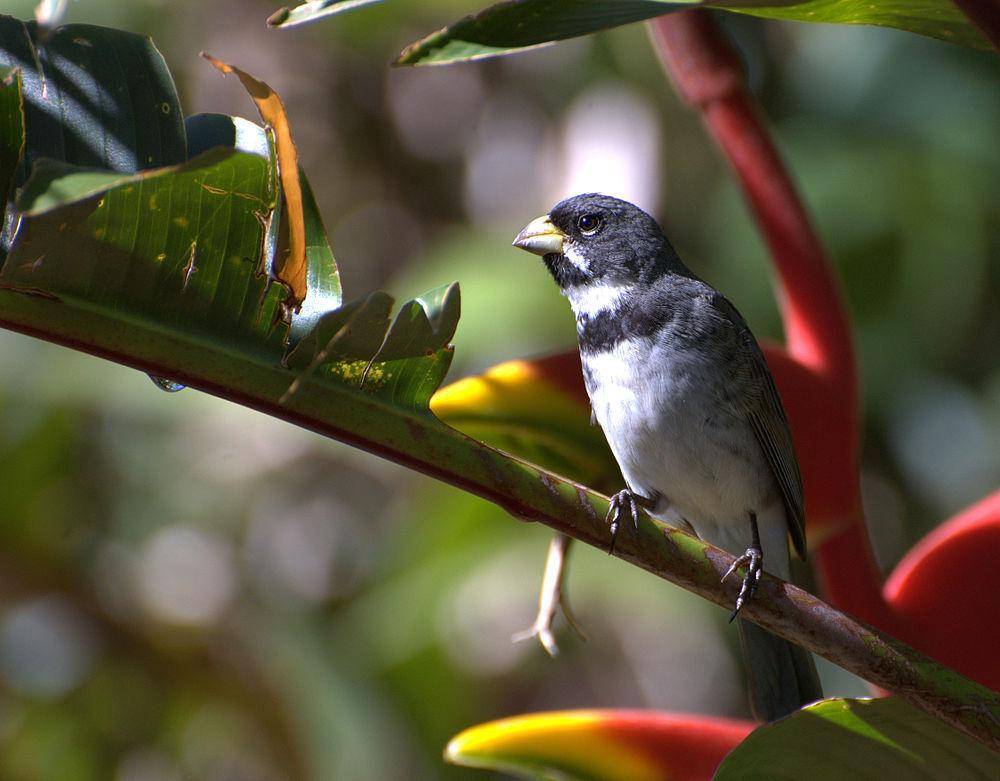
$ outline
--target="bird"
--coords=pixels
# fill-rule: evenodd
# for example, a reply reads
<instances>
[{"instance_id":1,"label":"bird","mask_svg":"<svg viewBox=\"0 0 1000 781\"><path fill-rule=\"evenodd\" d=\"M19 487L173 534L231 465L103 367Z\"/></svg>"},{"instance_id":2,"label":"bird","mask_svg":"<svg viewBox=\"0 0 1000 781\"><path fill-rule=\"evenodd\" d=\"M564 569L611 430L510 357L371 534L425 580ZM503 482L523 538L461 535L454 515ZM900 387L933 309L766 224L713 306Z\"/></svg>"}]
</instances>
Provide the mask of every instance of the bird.
<instances>
[{"instance_id":1,"label":"bird","mask_svg":"<svg viewBox=\"0 0 1000 781\"><path fill-rule=\"evenodd\" d=\"M521 230L512 244L540 257L575 314L584 383L591 403L593 421L601 427L627 486L612 497L609 512L611 551L623 518L636 525L639 505L657 520L682 528L738 557L726 576L745 564L747 568L730 622L753 596L766 560L768 573L790 579L789 536L799 557L806 558L803 485L785 412L759 345L733 303L686 267L653 217L626 200L588 192L565 199ZM813 660L807 651L742 618L738 620L752 713L759 721L770 722L823 697Z\"/></svg>"}]
</instances>

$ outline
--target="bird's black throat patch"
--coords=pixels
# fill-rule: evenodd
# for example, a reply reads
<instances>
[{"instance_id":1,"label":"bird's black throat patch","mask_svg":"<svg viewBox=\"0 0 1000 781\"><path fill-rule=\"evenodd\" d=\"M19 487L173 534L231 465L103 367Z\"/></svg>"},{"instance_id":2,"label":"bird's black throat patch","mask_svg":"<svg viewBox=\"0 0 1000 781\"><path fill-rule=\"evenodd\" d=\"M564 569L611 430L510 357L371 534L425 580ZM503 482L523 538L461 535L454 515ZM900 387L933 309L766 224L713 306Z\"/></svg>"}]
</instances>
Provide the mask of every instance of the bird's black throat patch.
<instances>
[{"instance_id":1,"label":"bird's black throat patch","mask_svg":"<svg viewBox=\"0 0 1000 781\"><path fill-rule=\"evenodd\" d=\"M590 354L608 351L624 340L653 337L669 320L669 315L660 308L652 309L627 304L619 308L604 310L591 315L581 315L576 319L581 353Z\"/></svg>"},{"instance_id":2,"label":"bird's black throat patch","mask_svg":"<svg viewBox=\"0 0 1000 781\"><path fill-rule=\"evenodd\" d=\"M558 253L550 253L543 256L543 262L561 289L580 286L591 281L589 277L563 255Z\"/></svg>"}]
</instances>

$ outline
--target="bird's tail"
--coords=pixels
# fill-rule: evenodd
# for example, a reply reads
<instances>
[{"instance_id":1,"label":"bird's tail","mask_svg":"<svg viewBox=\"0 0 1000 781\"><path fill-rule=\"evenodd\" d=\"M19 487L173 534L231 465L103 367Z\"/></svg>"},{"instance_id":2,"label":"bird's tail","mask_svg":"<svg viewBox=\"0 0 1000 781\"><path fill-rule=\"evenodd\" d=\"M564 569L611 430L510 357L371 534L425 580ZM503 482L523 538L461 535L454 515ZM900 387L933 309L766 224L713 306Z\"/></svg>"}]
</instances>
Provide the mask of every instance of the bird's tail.
<instances>
[{"instance_id":1,"label":"bird's tail","mask_svg":"<svg viewBox=\"0 0 1000 781\"><path fill-rule=\"evenodd\" d=\"M748 687L752 714L760 721L769 722L782 717L804 705L822 698L823 694L812 657L805 649L774 635L752 622L740 619L738 623L742 649L748 676Z\"/></svg>"}]
</instances>

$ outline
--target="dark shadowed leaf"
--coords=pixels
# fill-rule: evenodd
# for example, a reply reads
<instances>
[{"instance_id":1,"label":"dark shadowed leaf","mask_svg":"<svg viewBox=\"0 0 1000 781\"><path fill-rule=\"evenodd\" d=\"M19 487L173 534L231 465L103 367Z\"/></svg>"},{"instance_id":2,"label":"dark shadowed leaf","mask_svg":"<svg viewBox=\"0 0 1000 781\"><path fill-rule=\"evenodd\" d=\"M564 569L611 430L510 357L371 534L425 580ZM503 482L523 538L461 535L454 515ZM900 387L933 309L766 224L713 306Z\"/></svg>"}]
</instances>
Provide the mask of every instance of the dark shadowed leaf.
<instances>
[{"instance_id":1,"label":"dark shadowed leaf","mask_svg":"<svg viewBox=\"0 0 1000 781\"><path fill-rule=\"evenodd\" d=\"M42 33L36 24L0 15L0 70L18 69L26 142L12 180L15 188L22 186L35 162L43 156L78 165L127 173L142 169L183 162L186 156L181 113L172 79L160 54L148 38L133 33L87 25L70 25ZM5 213L6 230L0 236L0 262L10 244L13 214L10 204ZM3 128L5 145L17 140Z\"/></svg>"},{"instance_id":2,"label":"dark shadowed leaf","mask_svg":"<svg viewBox=\"0 0 1000 781\"><path fill-rule=\"evenodd\" d=\"M15 68L0 69L0 190L5 202L11 198L16 173L18 169L24 146L24 128L20 76L20 70ZM0 263L2 263L12 232L13 213L8 214L6 209L0 219Z\"/></svg>"},{"instance_id":3,"label":"dark shadowed leaf","mask_svg":"<svg viewBox=\"0 0 1000 781\"><path fill-rule=\"evenodd\" d=\"M41 42L37 25L0 15L0 67L20 67L27 139L22 173L17 184L23 183L38 157L52 158L85 167L104 168L124 173L183 162L186 158L183 121L173 82L162 57L149 38L124 31L88 25L68 25L49 31Z\"/></svg>"},{"instance_id":4,"label":"dark shadowed leaf","mask_svg":"<svg viewBox=\"0 0 1000 781\"><path fill-rule=\"evenodd\" d=\"M729 754L720 766L715 777L716 781L735 779L772 779L776 781L808 778L813 781L838 780L846 778L879 781L890 778L935 779L942 781L968 781L1000 778L1000 755L927 714L895 698L870 700L828 700L806 707L787 718L759 728Z\"/></svg>"},{"instance_id":5,"label":"dark shadowed leaf","mask_svg":"<svg viewBox=\"0 0 1000 781\"><path fill-rule=\"evenodd\" d=\"M988 48L989 44L954 5L946 0L923 0L874 3L851 0L822 0L763 2L752 0L669 2L662 0L511 0L496 4L425 37L405 49L395 63L399 65L435 64L495 56L523 48L541 45L655 17L678 10L700 6L784 20L849 24L866 24L893 27L971 47Z\"/></svg>"}]
</instances>

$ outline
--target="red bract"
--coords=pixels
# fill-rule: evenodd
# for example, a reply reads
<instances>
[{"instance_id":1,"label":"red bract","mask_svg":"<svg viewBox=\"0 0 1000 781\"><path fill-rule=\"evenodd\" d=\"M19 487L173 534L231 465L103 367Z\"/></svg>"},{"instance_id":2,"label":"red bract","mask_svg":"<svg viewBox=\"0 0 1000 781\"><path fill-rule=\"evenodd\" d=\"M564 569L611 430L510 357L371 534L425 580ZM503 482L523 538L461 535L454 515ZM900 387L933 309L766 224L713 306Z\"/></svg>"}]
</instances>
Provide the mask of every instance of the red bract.
<instances>
[{"instance_id":1,"label":"red bract","mask_svg":"<svg viewBox=\"0 0 1000 781\"><path fill-rule=\"evenodd\" d=\"M529 714L478 725L464 731L450 741L445 753L447 759L457 764L507 770L540 778L563 777L610 781L626 778L636 781L698 781L710 779L723 758L756 727L751 722L639 710L613 710L593 709Z\"/></svg>"},{"instance_id":2,"label":"red bract","mask_svg":"<svg viewBox=\"0 0 1000 781\"><path fill-rule=\"evenodd\" d=\"M997 660L1000 631L995 620L1000 604L1000 491L997 491L941 525L922 540L900 561L884 586L885 597L902 622L900 638L973 679L1000 692L1000 664Z\"/></svg>"}]
</instances>

